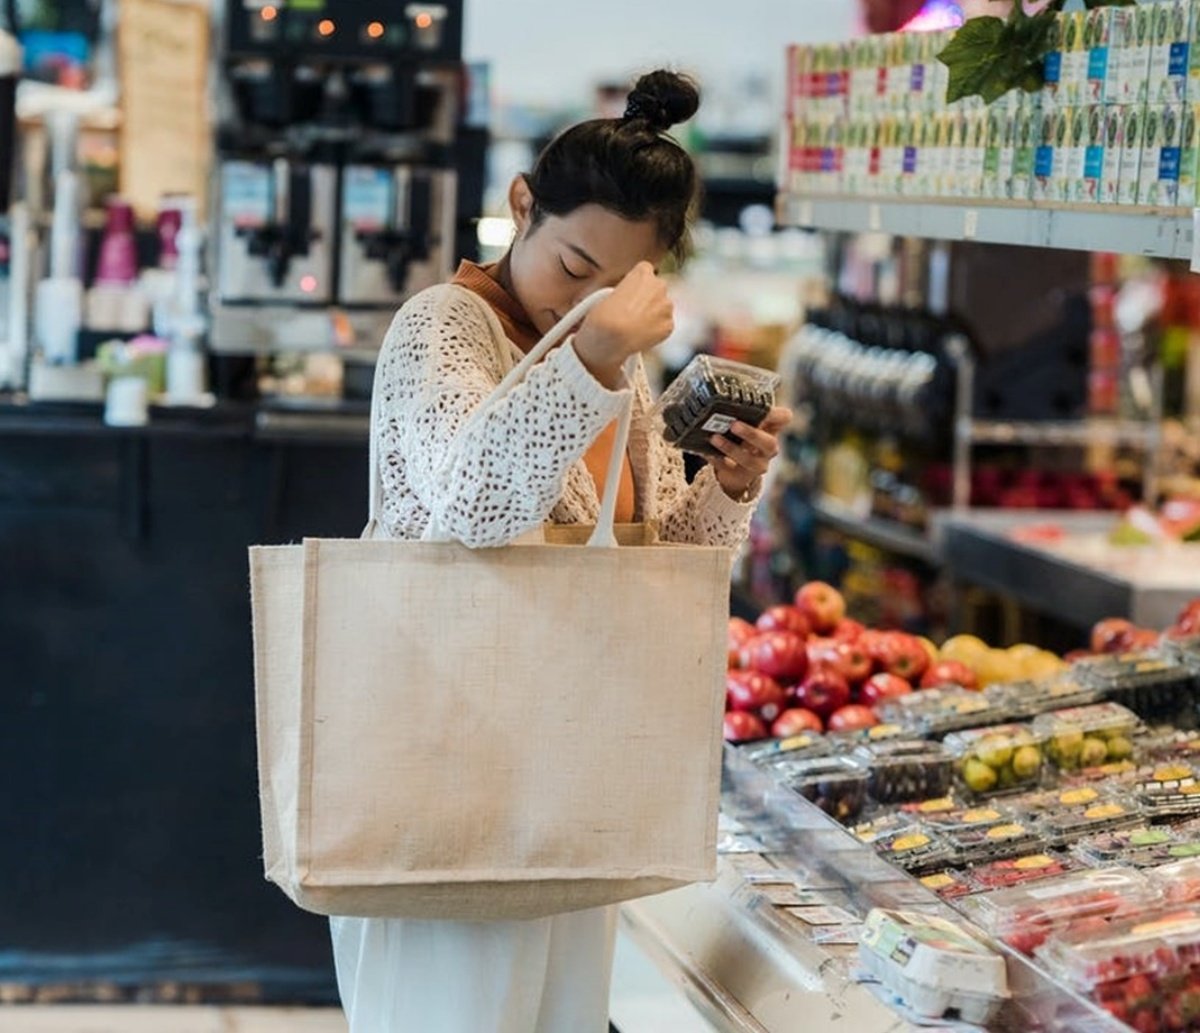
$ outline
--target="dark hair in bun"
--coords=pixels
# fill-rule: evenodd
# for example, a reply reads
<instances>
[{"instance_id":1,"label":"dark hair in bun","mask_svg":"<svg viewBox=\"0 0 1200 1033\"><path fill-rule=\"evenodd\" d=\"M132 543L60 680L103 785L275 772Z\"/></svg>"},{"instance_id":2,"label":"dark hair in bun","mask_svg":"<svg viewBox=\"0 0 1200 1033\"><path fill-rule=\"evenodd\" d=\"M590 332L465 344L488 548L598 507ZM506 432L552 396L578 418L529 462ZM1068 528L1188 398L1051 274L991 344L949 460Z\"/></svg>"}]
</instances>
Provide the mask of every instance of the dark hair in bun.
<instances>
[{"instance_id":1,"label":"dark hair in bun","mask_svg":"<svg viewBox=\"0 0 1200 1033\"><path fill-rule=\"evenodd\" d=\"M661 242L680 259L687 253L687 223L698 194L697 174L690 155L664 132L696 114L700 100L698 86L689 77L661 69L642 76L630 93L624 118L590 120L565 129L542 151L527 179L534 201L533 225L548 215L563 216L587 204L597 204L629 220L655 219Z\"/></svg>"}]
</instances>

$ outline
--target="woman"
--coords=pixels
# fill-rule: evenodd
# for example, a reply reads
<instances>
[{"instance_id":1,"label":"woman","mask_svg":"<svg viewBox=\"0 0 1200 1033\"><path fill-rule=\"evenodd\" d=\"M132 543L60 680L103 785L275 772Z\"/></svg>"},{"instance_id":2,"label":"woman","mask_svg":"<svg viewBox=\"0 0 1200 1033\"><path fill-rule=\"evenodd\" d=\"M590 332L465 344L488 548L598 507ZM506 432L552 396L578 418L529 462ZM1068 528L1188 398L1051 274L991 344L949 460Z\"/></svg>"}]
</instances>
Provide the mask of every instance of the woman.
<instances>
[{"instance_id":1,"label":"woman","mask_svg":"<svg viewBox=\"0 0 1200 1033\"><path fill-rule=\"evenodd\" d=\"M433 523L441 534L474 547L502 545L545 522L592 523L596 519L619 414L632 393L634 413L618 496L617 521L655 520L665 540L736 547L745 536L764 472L778 449L776 436L791 414L776 407L760 428L734 424L731 437L713 437L722 454L687 485L680 454L667 446L649 423L650 391L640 361L630 384L621 371L626 360L654 347L672 331L672 306L655 269L669 253L682 254L697 181L692 161L664 132L697 110L698 91L687 79L661 70L639 79L623 118L593 120L570 128L548 145L530 175L518 177L509 188L516 235L508 254L492 268L463 263L453 282L418 293L400 310L383 345L376 376L381 415L372 430L380 454L382 513L376 532L392 538L419 539ZM531 921L467 922L334 918L331 923L339 988L352 1033L585 1033L605 1030L616 910L604 907ZM616 289L483 420L463 426L510 368L575 304L603 286Z\"/></svg>"}]
</instances>

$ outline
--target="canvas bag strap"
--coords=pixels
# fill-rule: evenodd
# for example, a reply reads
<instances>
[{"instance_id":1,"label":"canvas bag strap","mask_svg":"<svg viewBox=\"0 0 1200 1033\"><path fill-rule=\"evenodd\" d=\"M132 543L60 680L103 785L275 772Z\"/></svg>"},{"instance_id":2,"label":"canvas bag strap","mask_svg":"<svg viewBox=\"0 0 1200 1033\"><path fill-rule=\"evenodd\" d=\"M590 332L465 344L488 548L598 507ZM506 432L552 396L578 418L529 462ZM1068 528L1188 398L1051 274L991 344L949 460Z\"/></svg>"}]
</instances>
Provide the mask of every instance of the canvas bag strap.
<instances>
[{"instance_id":1,"label":"canvas bag strap","mask_svg":"<svg viewBox=\"0 0 1200 1033\"><path fill-rule=\"evenodd\" d=\"M501 381L463 426L462 433L471 428L522 381L530 369L564 338L586 315L592 307L612 292L612 288L602 288L582 301L563 317L522 359ZM616 546L613 528L621 472L628 441L632 412L632 396L620 414L600 511L595 530L588 544L599 546ZM380 516L381 499L377 428L380 418L380 393L376 383L371 402L369 456L369 521L363 537L372 537ZM422 540L431 541L452 541L452 536L445 534L432 522ZM627 380L631 377L636 358L630 358L623 369Z\"/></svg>"}]
</instances>

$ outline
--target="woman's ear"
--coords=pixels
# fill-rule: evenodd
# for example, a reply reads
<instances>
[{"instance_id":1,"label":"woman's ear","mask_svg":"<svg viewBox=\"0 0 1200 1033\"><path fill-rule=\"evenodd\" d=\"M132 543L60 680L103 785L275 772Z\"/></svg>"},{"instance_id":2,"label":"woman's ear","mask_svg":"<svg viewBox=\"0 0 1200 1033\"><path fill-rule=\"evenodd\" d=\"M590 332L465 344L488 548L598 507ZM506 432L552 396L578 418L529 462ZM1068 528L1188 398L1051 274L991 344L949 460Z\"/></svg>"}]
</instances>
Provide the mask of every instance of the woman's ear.
<instances>
[{"instance_id":1,"label":"woman's ear","mask_svg":"<svg viewBox=\"0 0 1200 1033\"><path fill-rule=\"evenodd\" d=\"M512 217L516 230L517 236L523 236L532 223L534 202L527 178L524 174L520 174L515 177L510 185L508 198Z\"/></svg>"}]
</instances>

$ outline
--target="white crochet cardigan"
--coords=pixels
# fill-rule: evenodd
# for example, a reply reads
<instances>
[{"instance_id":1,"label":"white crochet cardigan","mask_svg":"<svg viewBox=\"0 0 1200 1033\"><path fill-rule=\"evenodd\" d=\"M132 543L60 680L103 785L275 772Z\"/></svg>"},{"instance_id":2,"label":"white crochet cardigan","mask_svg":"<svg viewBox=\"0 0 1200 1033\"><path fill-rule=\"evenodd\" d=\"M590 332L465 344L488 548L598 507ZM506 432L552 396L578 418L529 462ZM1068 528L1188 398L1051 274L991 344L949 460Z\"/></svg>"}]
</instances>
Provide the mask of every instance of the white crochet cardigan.
<instances>
[{"instance_id":1,"label":"white crochet cardigan","mask_svg":"<svg viewBox=\"0 0 1200 1033\"><path fill-rule=\"evenodd\" d=\"M707 466L688 486L681 457L650 425L650 387L640 363L632 387L610 392L581 364L570 339L532 369L522 384L465 433L460 432L465 422L521 356L487 302L464 287L446 283L415 294L397 313L382 347L375 378L379 414L373 430L380 460L380 531L389 538L419 539L436 513L438 527L470 547L503 545L548 520L558 523L594 523L600 510L596 486L582 458L599 433L617 417L631 389L635 400L628 449L636 492L635 519L657 521L662 540L738 547L745 538L755 502L731 501Z\"/></svg>"}]
</instances>

